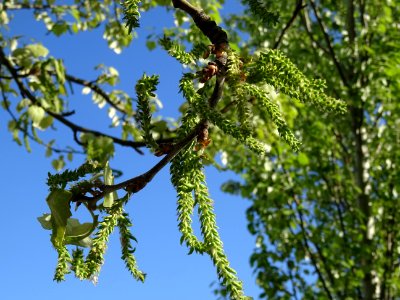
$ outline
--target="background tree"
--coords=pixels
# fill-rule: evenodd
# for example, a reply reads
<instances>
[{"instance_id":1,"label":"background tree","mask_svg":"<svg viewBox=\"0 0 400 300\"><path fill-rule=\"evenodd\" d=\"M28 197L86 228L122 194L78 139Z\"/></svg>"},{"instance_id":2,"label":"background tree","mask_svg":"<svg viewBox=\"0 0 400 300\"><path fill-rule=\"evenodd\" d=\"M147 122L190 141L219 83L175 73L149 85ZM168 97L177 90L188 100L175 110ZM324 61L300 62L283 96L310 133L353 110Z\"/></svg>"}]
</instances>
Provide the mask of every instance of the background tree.
<instances>
[{"instance_id":1,"label":"background tree","mask_svg":"<svg viewBox=\"0 0 400 300\"><path fill-rule=\"evenodd\" d=\"M387 3L385 11L363 3L325 4L311 2L279 2L243 1L254 15L234 15L227 19L223 28L217 26L220 20L217 1L198 1L195 7L185 1L172 1L177 27L164 30L164 37L149 36L148 45L151 49L158 44L189 69L180 82L180 90L187 101L181 106L182 116L178 122L170 123L152 118L155 107L158 76L145 74L136 82L136 97L112 88L118 79L118 72L113 68L99 67L102 72L94 82L67 74L63 61L49 56L46 48L41 44L18 45L18 37L3 34L0 54L3 106L10 116L9 129L18 143L21 135L28 150L30 139L46 146L48 152L68 153L69 159L75 153L84 152L88 161L78 169L48 176L50 193L47 199L50 213L38 218L44 228L52 230L52 242L59 255L55 278L62 281L66 273L73 271L78 278L95 279L101 267L109 235L117 226L121 234L122 257L134 277L143 282L145 274L137 268L132 243L135 239L129 230L131 223L124 207L132 194L140 191L164 167L171 162L172 182L178 193L178 221L182 238L189 250L210 256L224 287L222 293L233 299L244 299L242 285L224 254L203 172L203 165L214 164L217 168L233 170L243 175L244 182L229 182L224 186L227 192L240 192L255 203L248 211L250 231L257 236L257 248L251 260L257 271L259 284L265 291L262 296L272 298L391 298L396 296L395 207L392 198L396 198L396 144L398 137L390 127L398 121L386 116L397 108L391 97L398 88L393 61L399 60L395 45L384 40L396 38L396 8ZM139 25L139 9L146 10L158 5L172 8L170 1L126 1L121 4L111 1L81 1L68 5L40 1L26 2L6 1L2 7L2 23L7 24L10 10L33 9L37 19L44 21L49 32L58 36L98 27L104 22L104 36L116 53L131 42L130 32ZM95 103L108 106L112 124L118 131L119 136L87 128L71 121L74 112L68 110L69 85L82 85L85 92L92 92ZM127 146L141 154L145 145L157 156L164 156L145 173L116 184L109 162L115 151L114 145ZM36 129L51 130L55 121L72 130L76 148L56 149L53 141L43 142ZM91 222L81 224L71 216L71 203L88 209L92 217ZM202 240L193 233L191 214L196 206L199 212ZM66 165L61 155L52 165L59 171ZM332 97L345 99L349 107L347 115L339 119L338 114L346 111L345 105ZM280 52L269 48L282 48L300 68L296 66ZM376 20L376 32L367 31L370 20ZM314 77L328 79L329 96L324 94L325 82ZM370 157L370 144L375 146L374 162ZM383 142L391 142L394 148L383 147ZM380 47L385 47L386 56L377 58L382 52ZM223 158L221 163L215 160L220 152ZM250 34L243 42L241 32ZM380 178L386 178L384 186L380 186ZM301 74L303 70L310 73L308 78ZM193 48L188 53L184 45Z\"/></svg>"},{"instance_id":2,"label":"background tree","mask_svg":"<svg viewBox=\"0 0 400 300\"><path fill-rule=\"evenodd\" d=\"M229 182L223 187L226 191L240 194L253 202L247 213L250 231L256 236L257 246L250 260L257 273L257 282L263 289L262 298L275 299L397 299L399 295L399 253L398 249L399 231L398 197L399 185L399 70L400 56L399 5L389 1L368 2L364 1L245 1L251 7L244 15L231 17L227 23L249 34L245 51L256 51L261 46L278 48L295 61L305 73L327 80L328 94L345 100L349 108L345 115L333 118L301 106L288 105L285 96L278 94L286 119L295 129L303 143L300 154L296 154L270 134L265 134L265 140L272 146L268 156L263 160L246 157L226 149L228 163L227 167L243 174L243 182ZM279 24L273 28L261 28L257 17L263 9L280 12Z\"/></svg>"}]
</instances>

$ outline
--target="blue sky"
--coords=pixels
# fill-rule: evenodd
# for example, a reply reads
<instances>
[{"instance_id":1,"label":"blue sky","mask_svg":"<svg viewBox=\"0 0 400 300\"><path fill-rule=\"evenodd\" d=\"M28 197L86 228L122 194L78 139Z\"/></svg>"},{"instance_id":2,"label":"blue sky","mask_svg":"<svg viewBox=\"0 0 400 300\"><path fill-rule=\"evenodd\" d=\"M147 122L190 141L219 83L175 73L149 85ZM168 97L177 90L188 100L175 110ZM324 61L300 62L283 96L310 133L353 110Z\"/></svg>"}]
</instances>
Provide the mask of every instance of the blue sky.
<instances>
[{"instance_id":1,"label":"blue sky","mask_svg":"<svg viewBox=\"0 0 400 300\"><path fill-rule=\"evenodd\" d=\"M139 242L136 253L138 264L147 275L145 284L136 282L125 268L120 256L120 247L117 233L113 235L107 252L106 259L96 287L91 282L82 282L69 275L66 282L58 284L52 281L57 256L50 243L49 232L42 229L36 218L48 211L45 199L47 195L46 177L51 168L51 160L44 157L45 149L41 146L32 144L32 154L12 141L12 136L6 129L9 118L5 111L0 110L0 140L3 144L0 157L3 212L0 222L3 231L0 252L0 299L8 300L21 299L86 299L90 298L100 300L112 297L124 297L143 300L157 299L184 300L215 299L210 284L217 279L215 270L208 256L187 255L188 250L179 244L180 234L177 229L176 212L176 194L169 180L168 168L164 168L146 188L133 196L127 208L134 223L132 230ZM148 52L145 47L145 39L151 27L171 26L173 20L171 15L160 9L143 14L137 39L119 55L108 49L101 30L57 38L46 34L44 25L36 23L29 12L17 13L10 24L10 35L22 34L43 43L54 57L63 58L70 74L85 78L95 78L94 66L100 63L117 68L121 77L119 88L133 94L135 81L145 72L149 74L160 74L160 84L157 92L165 108L160 112L164 116L176 116L182 99L178 92L178 81L183 71L180 66L162 50ZM259 293L248 260L254 246L254 240L247 231L245 212L250 203L246 200L224 194L220 190L220 185L235 175L230 173L221 173L212 169L207 169L207 176L211 195L214 199L218 225L228 257L244 283L246 294L256 298ZM95 130L108 130L109 121L106 109L99 110L88 95L83 95L77 86L70 100L77 114L71 119ZM131 150L118 147L116 156L110 166L125 171L122 180L137 175L151 167L158 159L148 156L141 156ZM72 133L56 123L58 146L72 144ZM82 163L83 157L76 156L73 162L68 166L72 168ZM229 10L240 9L235 0L228 3ZM43 134L44 140L50 136Z\"/></svg>"}]
</instances>

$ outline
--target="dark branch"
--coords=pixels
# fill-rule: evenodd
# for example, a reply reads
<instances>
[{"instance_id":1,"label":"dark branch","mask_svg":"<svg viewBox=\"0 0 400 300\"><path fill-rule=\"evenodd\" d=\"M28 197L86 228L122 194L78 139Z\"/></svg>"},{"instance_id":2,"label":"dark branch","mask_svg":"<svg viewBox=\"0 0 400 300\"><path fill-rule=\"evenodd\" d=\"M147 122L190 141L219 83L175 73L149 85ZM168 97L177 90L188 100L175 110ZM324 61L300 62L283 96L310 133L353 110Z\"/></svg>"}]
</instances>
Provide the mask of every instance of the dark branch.
<instances>
[{"instance_id":1,"label":"dark branch","mask_svg":"<svg viewBox=\"0 0 400 300\"><path fill-rule=\"evenodd\" d=\"M302 9L306 7L306 5L303 5L302 2L304 0L297 0L297 2L294 10L291 17L286 25L283 29L273 47L273 49L277 49L279 46L286 32L291 26L294 22L296 18Z\"/></svg>"},{"instance_id":2,"label":"dark branch","mask_svg":"<svg viewBox=\"0 0 400 300\"><path fill-rule=\"evenodd\" d=\"M101 96L110 106L114 108L118 111L124 114L128 114L128 113L111 100L107 92L106 92L98 85L95 82L82 79L68 74L65 74L65 78L69 81L82 86L88 87L94 92Z\"/></svg>"},{"instance_id":3,"label":"dark branch","mask_svg":"<svg viewBox=\"0 0 400 300\"><path fill-rule=\"evenodd\" d=\"M319 14L318 10L314 1L310 0L310 3L314 12L316 18L328 48L329 53L331 57L338 72L342 82L346 87L350 88L349 84L342 66L339 62L334 51L331 41L324 24Z\"/></svg>"},{"instance_id":4,"label":"dark branch","mask_svg":"<svg viewBox=\"0 0 400 300\"><path fill-rule=\"evenodd\" d=\"M98 131L85 128L70 121L61 115L53 112L43 107L30 90L26 88L20 79L16 70L12 66L6 57L4 52L2 48L0 48L0 63L4 64L10 73L18 87L19 90L22 96L24 96L31 100L33 104L37 105L43 108L46 112L48 114L57 120L71 129L76 137L78 132L90 133L96 136L101 136L109 138L113 140L117 144L128 147L132 148L140 154L144 153L138 148L146 146L144 142L138 142L125 140L109 135L103 133Z\"/></svg>"},{"instance_id":5,"label":"dark branch","mask_svg":"<svg viewBox=\"0 0 400 300\"><path fill-rule=\"evenodd\" d=\"M224 47L228 45L228 37L225 31L221 27L217 26L216 22L211 19L203 10L196 7L184 0L172 0L173 6L177 8L181 9L190 15L198 28L202 31L204 35L208 37L212 44Z\"/></svg>"},{"instance_id":6,"label":"dark branch","mask_svg":"<svg viewBox=\"0 0 400 300\"><path fill-rule=\"evenodd\" d=\"M79 202L87 202L91 205L95 204L107 194L122 189L124 189L130 193L135 193L143 189L154 177L158 172L162 169L181 151L188 146L208 128L208 120L202 120L197 125L188 135L174 145L162 159L148 171L140 175L127 180L118 184L105 186L101 187L101 192L92 197L82 197L82 194L75 197L74 201ZM224 31L219 27L202 11L192 6L185 1L173 1L175 7L180 8L189 13L195 21L198 26L205 26L202 30L206 36L220 36L212 41L218 47L219 43L224 43L224 49L229 48L227 37ZM219 62L221 66L216 79L214 90L208 102L210 107L214 108L222 97L222 93L225 80L225 69L226 60L221 59ZM209 27L211 23L215 25L210 29ZM212 32L208 30L217 31L217 35ZM223 34L221 32L225 34L225 38L223 38Z\"/></svg>"},{"instance_id":7,"label":"dark branch","mask_svg":"<svg viewBox=\"0 0 400 300\"><path fill-rule=\"evenodd\" d=\"M319 41L315 39L312 33L312 31L310 27L310 18L307 10L304 10L304 12L302 15L302 22L307 34L309 37L310 38L313 49L318 48L322 50L325 54L330 55L329 51L319 43Z\"/></svg>"},{"instance_id":8,"label":"dark branch","mask_svg":"<svg viewBox=\"0 0 400 300\"><path fill-rule=\"evenodd\" d=\"M347 0L347 28L349 39L350 42L352 46L354 46L355 36L356 38L355 24L355 20L354 15L355 11L354 2L353 0L349 0L348 2Z\"/></svg>"}]
</instances>

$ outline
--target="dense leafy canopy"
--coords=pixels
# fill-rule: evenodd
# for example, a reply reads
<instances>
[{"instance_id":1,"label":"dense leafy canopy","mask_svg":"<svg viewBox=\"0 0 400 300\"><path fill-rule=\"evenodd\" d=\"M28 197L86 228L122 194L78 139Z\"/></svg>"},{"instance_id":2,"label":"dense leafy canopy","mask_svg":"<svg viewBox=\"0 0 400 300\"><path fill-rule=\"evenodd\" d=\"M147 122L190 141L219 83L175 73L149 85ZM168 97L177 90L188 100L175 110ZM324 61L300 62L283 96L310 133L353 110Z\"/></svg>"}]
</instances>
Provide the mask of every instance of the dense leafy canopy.
<instances>
[{"instance_id":1,"label":"dense leafy canopy","mask_svg":"<svg viewBox=\"0 0 400 300\"><path fill-rule=\"evenodd\" d=\"M257 246L250 260L258 275L258 283L264 290L262 297L270 299L396 299L399 295L398 241L399 237L398 195L399 187L399 94L400 40L399 5L391 1L296 1L265 1L268 10L280 12L280 23L272 28L261 28L257 19L250 13L232 17L226 22L251 35L246 42L246 51L256 51L262 45L277 47L295 62L306 75L325 79L329 95L343 99L348 105L347 113L340 116L325 115L303 106L294 106L281 94L277 95L287 122L296 132L302 142L301 151L296 154L270 134L265 134L264 140L272 147L264 160L244 155L235 147L225 148L228 168L241 173L244 181L226 183L224 189L231 193L239 193L254 203L248 211L249 229L256 237ZM299 91L302 96L307 94L303 91Z\"/></svg>"},{"instance_id":2,"label":"dense leafy canopy","mask_svg":"<svg viewBox=\"0 0 400 300\"><path fill-rule=\"evenodd\" d=\"M247 212L250 232L256 237L256 248L249 261L256 271L258 285L264 290L260 298L277 299L395 299L399 294L398 234L399 230L397 209L399 182L399 106L396 101L400 91L399 69L400 65L400 8L390 1L380 1L375 4L362 1L242 1L246 8L245 13L221 17L219 10L225 1L147 1L75 1L69 4L39 0L33 1L6 1L0 5L0 70L2 106L10 115L9 130L18 144L24 144L28 152L32 141L46 146L46 156L61 155L51 163L58 172L65 168L64 153L71 161L75 153L83 153L87 157L80 168L49 175L47 184L51 190L47 200L50 212L38 218L43 228L53 231L51 241L59 256L54 280L61 281L72 270L77 278L95 280L101 268L110 233L118 227L121 238L122 259L136 280L145 281L145 275L137 266L132 243L137 241L130 231L131 221L124 207L133 193L138 193L163 168L170 163L171 181L178 194L177 213L181 241L192 251L210 256L222 285L217 294L235 299L245 299L242 283L230 265L217 229L216 219L203 170L206 163L237 172L244 180L227 182L222 189L249 199L252 205ZM98 65L100 74L93 82L67 73L63 60L51 56L45 45L37 43L23 44L7 28L10 16L23 9L31 9L36 19L44 23L49 33L59 36L102 27L109 47L117 54L130 44L140 23L140 15L157 6L164 7L174 15L176 26L148 36L147 46L151 50L159 45L187 69L178 86L186 101L180 109L182 115L172 123L152 117L159 100L155 94L160 77L145 74L136 82L134 95L115 88L120 76L115 68ZM107 107L112 126L120 135L114 136L71 122L69 107L70 86L80 85L99 107ZM146 172L123 182L115 183L116 172L110 167L117 146L129 147L140 155L147 146L160 160ZM50 131L61 124L73 132L73 146L64 149L54 148L55 140L43 141L37 131ZM93 222L82 224L71 215L71 204L89 211ZM192 226L192 214L197 207L202 237L196 236Z\"/></svg>"}]
</instances>

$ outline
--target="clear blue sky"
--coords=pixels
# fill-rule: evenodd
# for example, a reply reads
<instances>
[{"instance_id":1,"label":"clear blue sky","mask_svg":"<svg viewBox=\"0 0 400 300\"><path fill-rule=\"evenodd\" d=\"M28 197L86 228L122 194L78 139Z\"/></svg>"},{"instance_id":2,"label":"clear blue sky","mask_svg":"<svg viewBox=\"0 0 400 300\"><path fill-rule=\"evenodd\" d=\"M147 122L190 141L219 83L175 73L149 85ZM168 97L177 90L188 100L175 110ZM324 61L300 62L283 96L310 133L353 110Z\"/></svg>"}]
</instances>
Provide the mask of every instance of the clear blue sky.
<instances>
[{"instance_id":1,"label":"clear blue sky","mask_svg":"<svg viewBox=\"0 0 400 300\"><path fill-rule=\"evenodd\" d=\"M2 214L0 221L3 235L0 250L0 300L27 299L93 299L100 300L112 297L124 297L143 300L163 299L174 300L196 300L215 299L209 284L217 280L215 269L207 256L187 255L188 250L179 244L180 234L177 229L176 212L176 194L169 180L168 168L164 169L144 190L133 196L127 207L135 226L131 229L138 240L136 255L140 267L147 275L145 284L136 282L125 268L120 256L120 246L117 234L113 235L107 253L105 262L96 287L91 282L82 282L68 274L66 282L58 284L52 281L57 254L51 246L49 232L42 229L36 218L48 211L45 200L47 194L46 177L51 168L51 160L44 157L45 150L42 146L34 145L30 154L13 142L11 134L6 130L9 117L5 111L0 110L0 140L3 144L0 159L1 168ZM160 85L157 92L165 107L160 113L165 116L175 116L182 99L178 92L178 80L183 71L179 65L161 50L148 52L145 47L145 38L152 27L171 26L173 17L161 9L143 14L137 39L118 56L108 49L101 30L58 38L46 35L44 25L33 20L31 13L16 14L10 25L10 35L21 34L41 42L50 49L50 54L57 58L63 58L70 74L89 79L95 79L94 66L100 63L117 68L121 76L121 83L118 87L134 95L134 83L145 72L149 74L160 74ZM247 231L245 211L249 205L249 201L221 193L220 185L234 175L207 169L210 192L215 201L218 224L228 257L244 283L246 293L256 299L259 292L248 261L254 245L254 240ZM88 127L98 130L108 130L109 121L106 109L98 110L91 100L90 95L83 96L79 87L70 98L71 106L78 113L71 119ZM142 156L131 150L117 147L117 154L110 166L124 171L124 179L140 174L154 164L158 159ZM72 144L72 133L56 123L58 146ZM73 163L67 166L72 168L83 162L83 157L76 156ZM229 10L241 9L235 1L228 1ZM51 135L42 134L43 139L49 139Z\"/></svg>"}]
</instances>

